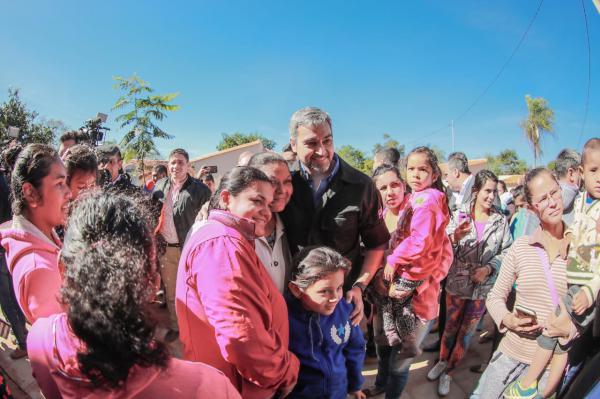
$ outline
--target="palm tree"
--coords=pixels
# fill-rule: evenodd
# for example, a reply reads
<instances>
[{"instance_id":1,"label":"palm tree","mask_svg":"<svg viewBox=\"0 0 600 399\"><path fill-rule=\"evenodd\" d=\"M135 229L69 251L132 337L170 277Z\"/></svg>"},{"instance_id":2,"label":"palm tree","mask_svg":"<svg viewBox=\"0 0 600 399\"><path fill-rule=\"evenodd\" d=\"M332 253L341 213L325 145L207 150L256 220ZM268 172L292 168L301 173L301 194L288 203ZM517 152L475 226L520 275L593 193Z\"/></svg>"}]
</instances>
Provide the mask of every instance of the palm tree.
<instances>
[{"instance_id":1,"label":"palm tree","mask_svg":"<svg viewBox=\"0 0 600 399\"><path fill-rule=\"evenodd\" d=\"M541 143L541 138L542 134L552 134L555 116L554 111L550 108L547 100L541 97L536 98L526 95L525 98L528 110L528 116L521 123L525 136L530 143L534 154L534 167L537 166L537 162L542 154Z\"/></svg>"},{"instance_id":2,"label":"palm tree","mask_svg":"<svg viewBox=\"0 0 600 399\"><path fill-rule=\"evenodd\" d=\"M139 161L139 170L144 171L144 161L149 155L158 154L155 139L169 139L173 137L156 125L156 121L162 121L166 116L166 112L179 110L179 106L169 103L180 93L172 93L164 95L149 95L154 91L148 84L136 75L127 78L115 77L115 88L124 92L114 105L111 110L131 108L128 112L118 116L115 121L121 122L120 127L128 129L121 141L122 151L134 154Z\"/></svg>"}]
</instances>

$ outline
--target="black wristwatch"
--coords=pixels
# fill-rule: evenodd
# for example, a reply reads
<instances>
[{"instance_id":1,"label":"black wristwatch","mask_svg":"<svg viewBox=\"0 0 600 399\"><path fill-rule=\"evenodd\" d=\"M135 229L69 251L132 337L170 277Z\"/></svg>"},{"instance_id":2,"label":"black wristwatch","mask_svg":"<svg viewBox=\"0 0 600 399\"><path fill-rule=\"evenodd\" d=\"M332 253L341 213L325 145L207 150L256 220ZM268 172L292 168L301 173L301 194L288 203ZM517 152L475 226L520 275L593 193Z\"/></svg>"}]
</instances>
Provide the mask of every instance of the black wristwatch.
<instances>
[{"instance_id":1,"label":"black wristwatch","mask_svg":"<svg viewBox=\"0 0 600 399\"><path fill-rule=\"evenodd\" d=\"M352 288L357 287L361 290L364 295L364 293L367 287L367 285L361 282L355 282L352 286Z\"/></svg>"}]
</instances>

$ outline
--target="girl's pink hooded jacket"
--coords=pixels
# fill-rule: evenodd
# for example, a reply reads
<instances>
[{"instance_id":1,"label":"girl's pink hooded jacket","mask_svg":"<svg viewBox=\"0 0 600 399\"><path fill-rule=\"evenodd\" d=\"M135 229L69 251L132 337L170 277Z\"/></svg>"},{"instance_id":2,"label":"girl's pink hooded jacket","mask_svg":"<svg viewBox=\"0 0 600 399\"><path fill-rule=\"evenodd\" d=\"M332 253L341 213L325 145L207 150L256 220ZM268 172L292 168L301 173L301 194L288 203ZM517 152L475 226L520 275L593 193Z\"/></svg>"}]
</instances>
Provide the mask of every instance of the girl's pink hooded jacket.
<instances>
[{"instance_id":1,"label":"girl's pink hooded jacket","mask_svg":"<svg viewBox=\"0 0 600 399\"><path fill-rule=\"evenodd\" d=\"M212 210L206 222L187 239L182 252L178 270L176 294L176 306L181 340L184 347L184 357L189 360L206 363L220 370L227 375L245 399L264 399L273 397L277 392L287 391L296 384L299 368L299 360L288 350L289 328L286 303L254 251L254 223L224 211Z\"/></svg>"},{"instance_id":2,"label":"girl's pink hooded jacket","mask_svg":"<svg viewBox=\"0 0 600 399\"><path fill-rule=\"evenodd\" d=\"M398 265L396 271L401 277L414 281L424 280L422 284L416 289L417 293L414 297L412 302L416 314L421 320L428 321L438 316L438 299L440 288L440 282L445 278L452 263L453 257L452 245L445 231L446 227L450 220L445 194L434 188L430 188L425 190L411 194L409 205L406 210L407 214L400 223L390 242L392 251L387 258L387 263L391 265Z\"/></svg>"},{"instance_id":3,"label":"girl's pink hooded jacket","mask_svg":"<svg viewBox=\"0 0 600 399\"><path fill-rule=\"evenodd\" d=\"M135 365L130 371L129 376L123 388L116 390L94 389L84 374L80 371L77 359L77 351L84 346L69 328L66 314L62 313L36 320L28 335L27 343L29 357L34 375L46 399L65 398L110 398L114 399L135 398L166 398L170 399L181 398L242 399L238 393L226 377L216 369L200 363L194 363L171 358L165 371L155 367L143 368Z\"/></svg>"},{"instance_id":4,"label":"girl's pink hooded jacket","mask_svg":"<svg viewBox=\"0 0 600 399\"><path fill-rule=\"evenodd\" d=\"M40 317L45 317L63 311L58 299L62 281L58 267L58 255L61 248L61 242L55 234L52 241L46 236L34 225L22 216L15 216L12 221L5 222L0 228L0 242L6 251L8 269L12 276L17 300L28 322L32 324Z\"/></svg>"}]
</instances>

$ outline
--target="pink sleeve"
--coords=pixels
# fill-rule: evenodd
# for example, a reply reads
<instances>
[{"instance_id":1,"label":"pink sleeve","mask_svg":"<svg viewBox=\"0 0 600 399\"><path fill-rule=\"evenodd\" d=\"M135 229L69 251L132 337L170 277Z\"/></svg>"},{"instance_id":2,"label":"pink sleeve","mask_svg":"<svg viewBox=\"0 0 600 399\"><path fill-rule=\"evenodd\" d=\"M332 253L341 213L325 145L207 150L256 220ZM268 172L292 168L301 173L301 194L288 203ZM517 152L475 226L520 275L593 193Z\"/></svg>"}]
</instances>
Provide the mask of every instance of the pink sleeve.
<instances>
[{"instance_id":1,"label":"pink sleeve","mask_svg":"<svg viewBox=\"0 0 600 399\"><path fill-rule=\"evenodd\" d=\"M48 318L41 318L32 325L27 337L27 352L33 375L40 388L40 389L46 399L60 399L61 395L57 385L51 373L48 358L47 358L45 338L51 330L52 326L52 319Z\"/></svg>"},{"instance_id":2,"label":"pink sleeve","mask_svg":"<svg viewBox=\"0 0 600 399\"><path fill-rule=\"evenodd\" d=\"M426 204L414 208L410 226L410 235L399 244L387 258L387 263L393 265L409 265L419 258L427 251L431 244L436 224L435 212Z\"/></svg>"},{"instance_id":3,"label":"pink sleeve","mask_svg":"<svg viewBox=\"0 0 600 399\"><path fill-rule=\"evenodd\" d=\"M247 253L248 249L236 240L226 238L212 240L203 244L205 248L197 253L193 260L193 268L197 270L196 264L201 261L203 265L201 276L197 276L198 289L209 323L214 327L218 344L224 359L235 367L243 378L265 389L271 389L275 391L280 387L292 386L296 381L300 362L288 349L287 343L277 339L278 335L269 331L270 326L266 325L273 317L273 311L270 300L267 296L257 276L256 265L252 264Z\"/></svg>"},{"instance_id":4,"label":"pink sleeve","mask_svg":"<svg viewBox=\"0 0 600 399\"><path fill-rule=\"evenodd\" d=\"M36 268L25 274L20 282L19 291L20 303L27 318L30 323L34 323L38 318L45 317L62 312L62 308L59 302L59 297L61 285L61 279L58 271L44 266L43 262L40 266L40 257L36 257Z\"/></svg>"}]
</instances>

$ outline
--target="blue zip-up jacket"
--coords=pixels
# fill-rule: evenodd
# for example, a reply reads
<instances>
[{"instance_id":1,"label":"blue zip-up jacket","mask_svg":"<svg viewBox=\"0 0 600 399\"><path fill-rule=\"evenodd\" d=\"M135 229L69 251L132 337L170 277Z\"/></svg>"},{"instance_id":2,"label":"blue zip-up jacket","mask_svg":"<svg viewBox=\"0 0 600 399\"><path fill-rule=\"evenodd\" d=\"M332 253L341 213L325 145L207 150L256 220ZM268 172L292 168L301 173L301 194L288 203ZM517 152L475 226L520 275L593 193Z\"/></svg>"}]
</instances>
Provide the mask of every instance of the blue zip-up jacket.
<instances>
[{"instance_id":1,"label":"blue zip-up jacket","mask_svg":"<svg viewBox=\"0 0 600 399\"><path fill-rule=\"evenodd\" d=\"M364 379L361 372L365 354L365 341L362 332L358 326L352 327L349 316L354 306L342 299L337 305L333 314L329 316L325 316L305 310L300 301L289 292L285 292L285 297L287 302L290 327L289 349L298 357L301 365L297 384L289 397L293 399L307 398L316 399L345 399L348 393L358 391L362 386Z\"/></svg>"}]
</instances>

